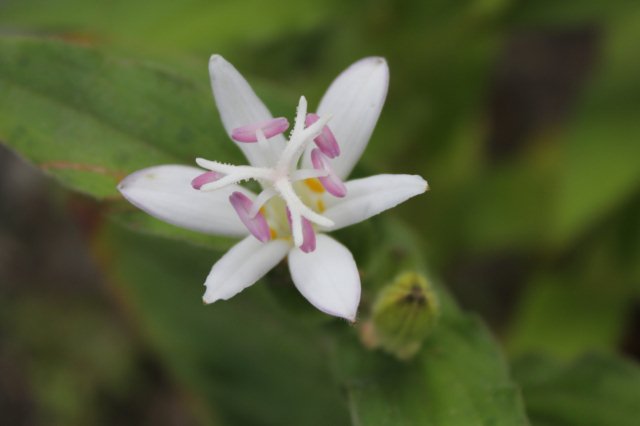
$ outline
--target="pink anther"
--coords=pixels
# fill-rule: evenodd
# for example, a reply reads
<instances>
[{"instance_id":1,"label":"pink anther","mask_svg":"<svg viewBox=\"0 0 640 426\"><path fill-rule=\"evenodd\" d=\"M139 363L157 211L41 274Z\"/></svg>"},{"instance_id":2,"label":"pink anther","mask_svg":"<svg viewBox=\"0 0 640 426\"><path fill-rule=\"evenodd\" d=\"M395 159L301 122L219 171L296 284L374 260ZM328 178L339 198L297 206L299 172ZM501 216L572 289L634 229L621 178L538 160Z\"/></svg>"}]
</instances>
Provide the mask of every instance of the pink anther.
<instances>
[{"instance_id":1,"label":"pink anther","mask_svg":"<svg viewBox=\"0 0 640 426\"><path fill-rule=\"evenodd\" d=\"M323 187L331 194L337 197L344 197L347 192L347 188L341 180L335 173L329 164L326 158L318 148L311 151L311 159L314 169L326 172L328 175L324 177L318 177L319 180Z\"/></svg>"},{"instance_id":2,"label":"pink anther","mask_svg":"<svg viewBox=\"0 0 640 426\"><path fill-rule=\"evenodd\" d=\"M249 197L240 192L233 192L229 198L230 201L236 212L243 223L254 237L255 237L262 242L266 242L271 239L271 235L269 227L263 214L259 212L253 217L249 216L253 203Z\"/></svg>"},{"instance_id":3,"label":"pink anther","mask_svg":"<svg viewBox=\"0 0 640 426\"><path fill-rule=\"evenodd\" d=\"M198 176L191 181L191 184L194 189L198 190L204 185L216 181L222 177L223 175L219 173L213 171L209 171L202 174Z\"/></svg>"},{"instance_id":4,"label":"pink anther","mask_svg":"<svg viewBox=\"0 0 640 426\"><path fill-rule=\"evenodd\" d=\"M303 244L299 247L304 253L309 253L314 251L316 247L316 235L312 225L310 221L302 216L302 219ZM290 211L287 207L286 212L287 218L290 228L292 224Z\"/></svg>"},{"instance_id":5,"label":"pink anther","mask_svg":"<svg viewBox=\"0 0 640 426\"><path fill-rule=\"evenodd\" d=\"M324 126L321 132L314 140L315 144L320 150L323 154L330 158L334 158L340 155L340 149L336 139L332 132L328 126ZM310 113L306 115L305 124L307 128L314 123L319 119L318 115L314 113Z\"/></svg>"},{"instance_id":6,"label":"pink anther","mask_svg":"<svg viewBox=\"0 0 640 426\"><path fill-rule=\"evenodd\" d=\"M278 117L280 118L275 118L261 122L240 127L232 130L231 137L238 142L253 143L258 141L258 132L261 131L267 139L282 133L288 129L289 123L285 117Z\"/></svg>"}]
</instances>

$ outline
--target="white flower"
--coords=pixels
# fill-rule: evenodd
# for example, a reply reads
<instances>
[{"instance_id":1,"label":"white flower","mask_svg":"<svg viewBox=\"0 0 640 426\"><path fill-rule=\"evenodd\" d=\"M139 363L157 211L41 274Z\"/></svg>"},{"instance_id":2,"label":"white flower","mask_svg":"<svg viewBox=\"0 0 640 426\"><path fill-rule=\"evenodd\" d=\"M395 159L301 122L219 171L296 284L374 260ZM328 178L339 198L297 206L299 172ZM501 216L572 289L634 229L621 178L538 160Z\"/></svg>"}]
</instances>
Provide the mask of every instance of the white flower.
<instances>
[{"instance_id":1,"label":"white flower","mask_svg":"<svg viewBox=\"0 0 640 426\"><path fill-rule=\"evenodd\" d=\"M212 55L209 65L213 94L225 128L246 156L250 165L236 166L198 158L196 163L206 170L180 165L155 166L133 173L119 184L118 189L130 202L153 216L175 225L207 233L245 237L215 263L205 282L204 302L208 303L230 298L257 281L286 256L294 284L306 299L323 312L355 321L360 295L360 280L356 264L348 248L321 232L336 230L364 220L427 190L426 180L416 175L378 175L343 183L366 146L384 103L388 85L388 68L385 59L375 57L362 59L351 66L334 81L321 101L316 114L307 114L307 101L301 96L294 125L288 141L282 134L290 125L285 118L274 118L235 68L219 55ZM264 190L257 195L237 184L250 179L258 181Z\"/></svg>"}]
</instances>

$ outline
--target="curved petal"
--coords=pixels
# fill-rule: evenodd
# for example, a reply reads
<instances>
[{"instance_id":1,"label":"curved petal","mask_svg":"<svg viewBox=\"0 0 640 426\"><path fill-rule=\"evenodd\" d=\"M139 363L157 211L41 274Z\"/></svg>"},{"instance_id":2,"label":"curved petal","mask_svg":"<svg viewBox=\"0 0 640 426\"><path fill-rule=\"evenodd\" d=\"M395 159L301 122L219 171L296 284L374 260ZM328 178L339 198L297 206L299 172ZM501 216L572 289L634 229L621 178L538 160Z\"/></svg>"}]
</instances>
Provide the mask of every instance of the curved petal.
<instances>
[{"instance_id":1,"label":"curved petal","mask_svg":"<svg viewBox=\"0 0 640 426\"><path fill-rule=\"evenodd\" d=\"M323 212L324 216L329 218L335 222L333 227L324 229L331 230L336 230L365 220L397 205L415 196L425 192L428 188L427 182L421 177L417 175L382 174L346 182L347 194L344 198L340 199L326 197L327 209Z\"/></svg>"},{"instance_id":2,"label":"curved petal","mask_svg":"<svg viewBox=\"0 0 640 426\"><path fill-rule=\"evenodd\" d=\"M304 297L317 308L325 313L355 321L361 290L360 279L356 264L350 251L337 241L326 235L321 234L317 236L315 252L305 253L296 247L291 250L288 257L290 271L295 285Z\"/></svg>"},{"instance_id":3,"label":"curved petal","mask_svg":"<svg viewBox=\"0 0 640 426\"><path fill-rule=\"evenodd\" d=\"M220 190L209 192L202 192L192 188L192 180L202 174L203 170L194 167L179 165L161 165L140 170L128 176L118 184L118 189L127 200L137 207L160 220L185 228L205 233L230 236L244 236L248 234L246 227L241 222L229 201L229 196L235 191L241 191L253 199L254 194L237 185L231 185Z\"/></svg>"},{"instance_id":4,"label":"curved petal","mask_svg":"<svg viewBox=\"0 0 640 426\"><path fill-rule=\"evenodd\" d=\"M273 118L269 111L252 89L249 84L235 68L220 55L212 55L209 62L209 71L214 98L224 126L230 137L234 129L267 121ZM251 165L261 167L274 164L285 145L285 138L281 135L276 135L263 144L256 144L236 143L243 152Z\"/></svg>"},{"instance_id":5,"label":"curved petal","mask_svg":"<svg viewBox=\"0 0 640 426\"><path fill-rule=\"evenodd\" d=\"M389 79L389 70L385 59L380 57L369 57L356 62L338 76L333 82L322 99L316 113L321 117L331 113L332 117L328 124L336 139L340 148L341 154L330 162L332 166L338 176L344 179L348 176L364 150L369 140L379 116L386 97ZM309 151L305 156L305 161L309 161Z\"/></svg>"},{"instance_id":6,"label":"curved petal","mask_svg":"<svg viewBox=\"0 0 640 426\"><path fill-rule=\"evenodd\" d=\"M248 236L233 247L214 264L204 284L207 288L202 299L207 303L212 303L219 299L227 300L234 296L260 279L283 259L291 247L288 241L280 239L262 243L252 236Z\"/></svg>"},{"instance_id":7,"label":"curved petal","mask_svg":"<svg viewBox=\"0 0 640 426\"><path fill-rule=\"evenodd\" d=\"M205 282L206 290L203 299L205 303L212 303L220 299L227 300L256 282L284 258L291 246L287 241L280 239L264 243L257 241L252 235L244 239L231 248L227 253L214 264Z\"/></svg>"}]
</instances>

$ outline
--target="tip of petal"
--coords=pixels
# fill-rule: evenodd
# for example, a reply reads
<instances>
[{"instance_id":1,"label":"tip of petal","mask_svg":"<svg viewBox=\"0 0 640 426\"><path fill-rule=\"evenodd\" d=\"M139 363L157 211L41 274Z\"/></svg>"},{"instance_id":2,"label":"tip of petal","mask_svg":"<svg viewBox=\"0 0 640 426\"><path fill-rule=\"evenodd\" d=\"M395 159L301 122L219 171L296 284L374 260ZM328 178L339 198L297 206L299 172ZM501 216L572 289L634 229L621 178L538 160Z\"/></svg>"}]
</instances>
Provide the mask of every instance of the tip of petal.
<instances>
[{"instance_id":1,"label":"tip of petal","mask_svg":"<svg viewBox=\"0 0 640 426\"><path fill-rule=\"evenodd\" d=\"M211 304L221 299L219 297L215 297L213 293L207 288L202 298L204 304Z\"/></svg>"},{"instance_id":2,"label":"tip of petal","mask_svg":"<svg viewBox=\"0 0 640 426\"><path fill-rule=\"evenodd\" d=\"M211 271L204 284L205 291L202 297L203 303L207 305L222 300L227 300L231 297L224 294L224 291L221 291L220 281L215 281L213 282L210 280L211 276Z\"/></svg>"},{"instance_id":3,"label":"tip of petal","mask_svg":"<svg viewBox=\"0 0 640 426\"><path fill-rule=\"evenodd\" d=\"M357 311L352 314L350 314L343 317L351 323L355 323L357 318Z\"/></svg>"},{"instance_id":4,"label":"tip of petal","mask_svg":"<svg viewBox=\"0 0 640 426\"><path fill-rule=\"evenodd\" d=\"M225 60L221 55L217 54L214 54L210 57L209 62L209 71L211 78L215 78L215 72L219 70L217 69L222 66L229 65L228 61Z\"/></svg>"},{"instance_id":5,"label":"tip of petal","mask_svg":"<svg viewBox=\"0 0 640 426\"><path fill-rule=\"evenodd\" d=\"M209 60L209 64L212 65L217 62L219 61L223 61L226 62L226 61L221 55L217 54L212 54Z\"/></svg>"},{"instance_id":6,"label":"tip of petal","mask_svg":"<svg viewBox=\"0 0 640 426\"><path fill-rule=\"evenodd\" d=\"M429 190L430 188L429 184L428 183L422 176L418 175L409 175L416 180L416 186L420 184L420 191L416 194L421 194Z\"/></svg>"},{"instance_id":7,"label":"tip of petal","mask_svg":"<svg viewBox=\"0 0 640 426\"><path fill-rule=\"evenodd\" d=\"M373 63L371 64L383 65L387 65L387 62L385 58L383 57L377 56L373 56L371 57L367 57L363 59L363 61L367 61Z\"/></svg>"},{"instance_id":8,"label":"tip of petal","mask_svg":"<svg viewBox=\"0 0 640 426\"><path fill-rule=\"evenodd\" d=\"M120 192L123 197L133 203L133 201L129 200L129 196L128 192L136 181L149 169L142 169L131 174L127 176L118 183L116 188Z\"/></svg>"},{"instance_id":9,"label":"tip of petal","mask_svg":"<svg viewBox=\"0 0 640 426\"><path fill-rule=\"evenodd\" d=\"M367 57L360 60L353 64L355 66L360 66L379 67L383 67L386 73L388 74L388 64L385 58L377 56L373 56L371 57Z\"/></svg>"},{"instance_id":10,"label":"tip of petal","mask_svg":"<svg viewBox=\"0 0 640 426\"><path fill-rule=\"evenodd\" d=\"M353 311L348 311L343 307L340 309L329 309L325 306L320 306L316 304L312 303L317 309L326 314L339 318L345 319L351 323L355 323L357 320L357 313L359 301L359 296L358 298L358 304L354 305Z\"/></svg>"}]
</instances>

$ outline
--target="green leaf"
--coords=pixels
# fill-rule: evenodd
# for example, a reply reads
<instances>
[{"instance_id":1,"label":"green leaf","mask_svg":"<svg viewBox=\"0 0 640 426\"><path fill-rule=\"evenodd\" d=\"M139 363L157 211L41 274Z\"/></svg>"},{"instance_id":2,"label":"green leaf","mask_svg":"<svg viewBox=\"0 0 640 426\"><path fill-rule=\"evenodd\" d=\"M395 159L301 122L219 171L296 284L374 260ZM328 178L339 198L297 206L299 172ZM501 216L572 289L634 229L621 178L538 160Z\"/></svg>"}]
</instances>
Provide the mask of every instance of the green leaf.
<instances>
[{"instance_id":1,"label":"green leaf","mask_svg":"<svg viewBox=\"0 0 640 426\"><path fill-rule=\"evenodd\" d=\"M497 343L478 319L462 312L437 280L429 279L440 299L441 313L440 320L416 357L407 362L402 362L391 356L365 349L352 334L343 336L335 346L332 357L336 374L346 387L354 425L379 426L418 425L457 426L501 425L512 426L528 424L518 389L509 376L508 369ZM384 270L393 271L390 276L410 270L422 270L422 252L414 234L400 223L380 220L376 229L382 241L375 243L376 250L369 267L365 269L363 286L370 291L371 284L388 275ZM367 312L365 306L360 309L360 322L366 324Z\"/></svg>"},{"instance_id":2,"label":"green leaf","mask_svg":"<svg viewBox=\"0 0 640 426\"><path fill-rule=\"evenodd\" d=\"M517 355L533 351L540 351L564 359L570 359L588 350L614 351L620 338L630 305L630 290L623 287L617 281L577 282L553 276L541 276L534 278L521 297L522 302L510 326L508 346L510 352Z\"/></svg>"},{"instance_id":3,"label":"green leaf","mask_svg":"<svg viewBox=\"0 0 640 426\"><path fill-rule=\"evenodd\" d=\"M640 93L637 82L640 66L636 58L636 46L632 41L640 37L640 9L636 6L625 14L606 22L603 41L601 65L596 68L594 78L574 121L567 130L567 143L562 165L555 222L552 227L555 242L562 244L570 241L622 207L640 188L640 170L637 160L640 156L640 125L635 112L640 101Z\"/></svg>"},{"instance_id":4,"label":"green leaf","mask_svg":"<svg viewBox=\"0 0 640 426\"><path fill-rule=\"evenodd\" d=\"M15 38L0 39L0 140L72 189L103 199L117 196L116 184L124 175L144 167L168 163L193 164L195 156L212 157L222 160L240 159L240 155L223 130L214 108L206 72L206 58L202 62L202 78L196 81L179 76L161 68L111 57L94 50L57 42Z\"/></svg>"},{"instance_id":5,"label":"green leaf","mask_svg":"<svg viewBox=\"0 0 640 426\"><path fill-rule=\"evenodd\" d=\"M317 330L284 313L266 291L263 283L256 284L231 300L208 305L202 304L203 282L208 272L220 253L159 238L134 233L117 226L108 226L100 241L100 251L113 285L138 325L140 331L174 376L212 411L211 416L220 419L224 424L279 425L347 425L348 421L346 407L341 401L339 389L332 382L325 359L322 339Z\"/></svg>"},{"instance_id":6,"label":"green leaf","mask_svg":"<svg viewBox=\"0 0 640 426\"><path fill-rule=\"evenodd\" d=\"M30 401L30 416L33 422L55 426L89 424L100 425L105 423L114 408L110 403L115 400L129 401L134 406L140 399L140 393L147 392L136 358L140 349L113 314L88 290L59 290L65 285L54 277L47 277L55 282L49 287L56 290L48 292L46 286L30 282L20 282L15 288L20 288L19 297L4 292L0 306L3 340L3 356L19 376L24 376L26 390L13 389L16 393L26 392ZM3 422L20 423L20 418L11 415L17 409L9 409L9 414L3 409ZM12 364L11 359L20 360Z\"/></svg>"},{"instance_id":7,"label":"green leaf","mask_svg":"<svg viewBox=\"0 0 640 426\"><path fill-rule=\"evenodd\" d=\"M342 393L332 377L346 390L352 419L359 425L510 425L527 425L518 390L511 380L497 344L479 321L461 313L446 293L441 293L442 319L418 356L405 364L380 352L365 349L346 323L323 315L322 321L299 312L315 313L315 309L297 294L298 309L284 311L278 299L266 291L271 287L258 283L232 299L205 306L199 304L203 289L201 285L212 264L221 254L195 247L177 247L177 243L134 233L112 226L104 235L102 250L119 291L139 320L142 331L175 375L196 395L200 395L224 422L230 424L347 424L347 404L341 401ZM399 243L415 257L421 256L401 229L396 224L389 229L398 237L388 247L396 252ZM294 288L287 274L277 272L268 276L269 284ZM364 280L364 299L371 299L371 282ZM360 323L367 321L365 302L360 311ZM384 253L384 246L376 245L376 254Z\"/></svg>"},{"instance_id":8,"label":"green leaf","mask_svg":"<svg viewBox=\"0 0 640 426\"><path fill-rule=\"evenodd\" d=\"M169 238L195 245L205 248L219 250L226 250L237 240L220 236L214 236L192 231L168 224L153 217L141 210L137 209L126 202L115 202L113 203L108 203L105 207L108 217L115 222L133 231L144 234L160 237Z\"/></svg>"},{"instance_id":9,"label":"green leaf","mask_svg":"<svg viewBox=\"0 0 640 426\"><path fill-rule=\"evenodd\" d=\"M322 21L331 10L326 7L317 7L309 0L288 1L285 7L274 7L270 3L259 0L249 0L239 3L232 0L218 0L214 2L199 0L183 0L179 2L162 0L154 1L152 8L147 0L114 0L107 2L88 2L81 0L60 0L53 3L47 0L4 0L1 5L0 24L13 30L46 32L85 42L89 41L109 44L123 48L134 48L162 52L172 52L197 51L211 55L211 49L228 49L239 42L260 42L270 37L310 28Z\"/></svg>"},{"instance_id":10,"label":"green leaf","mask_svg":"<svg viewBox=\"0 0 640 426\"><path fill-rule=\"evenodd\" d=\"M510 12L510 21L522 26L529 26L535 28L546 28L554 26L575 27L582 25L591 25L605 18L624 15L629 9L633 9L636 5L625 0L612 0L608 2L603 2L599 0L590 0L559 2L551 0L540 0L536 1L527 1L513 2Z\"/></svg>"},{"instance_id":11,"label":"green leaf","mask_svg":"<svg viewBox=\"0 0 640 426\"><path fill-rule=\"evenodd\" d=\"M526 403L528 413L534 426L632 426L638 423L638 407L640 407L640 369L637 365L613 355L592 354L584 356L567 365L557 363L549 359L532 356L522 358L514 364L514 377L521 384Z\"/></svg>"},{"instance_id":12,"label":"green leaf","mask_svg":"<svg viewBox=\"0 0 640 426\"><path fill-rule=\"evenodd\" d=\"M518 390L509 377L507 368L495 341L477 319L459 314L453 318L443 318L433 335L429 338L417 358L407 363L403 363L383 354L366 352L362 347L346 341L336 351L334 358L339 372L346 384L352 417L355 425L379 426L422 425L453 426L500 425L511 426L528 425Z\"/></svg>"},{"instance_id":13,"label":"green leaf","mask_svg":"<svg viewBox=\"0 0 640 426\"><path fill-rule=\"evenodd\" d=\"M204 236L179 229L142 214L133 206L123 200L116 188L117 183L129 173L150 166L162 164L195 164L194 159L199 156L226 162L242 163L246 161L223 129L212 98L207 69L206 56L202 58L200 77L196 79L177 74L159 66L113 57L96 50L53 41L19 38L0 38L0 141L53 177L65 187L110 203L109 210L119 221L136 230L190 241L215 247L228 247L230 241L221 237ZM281 103L273 102L276 110Z\"/></svg>"}]
</instances>

